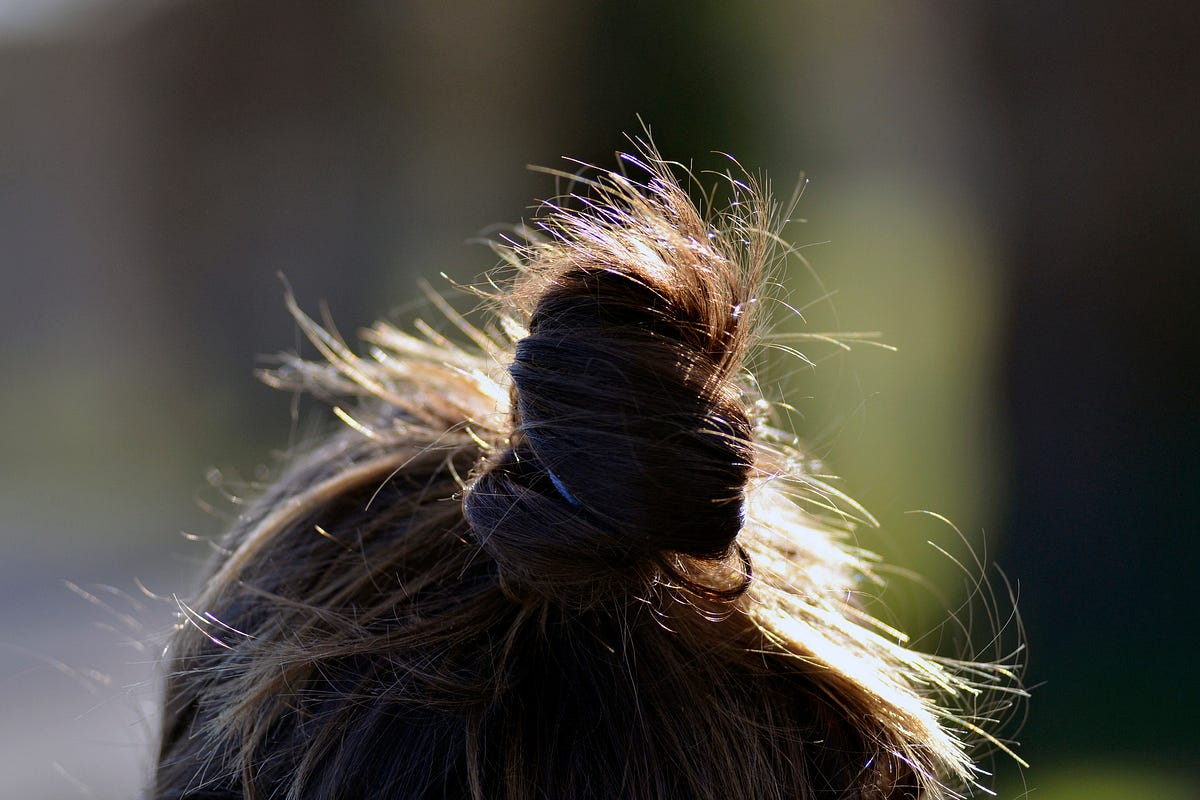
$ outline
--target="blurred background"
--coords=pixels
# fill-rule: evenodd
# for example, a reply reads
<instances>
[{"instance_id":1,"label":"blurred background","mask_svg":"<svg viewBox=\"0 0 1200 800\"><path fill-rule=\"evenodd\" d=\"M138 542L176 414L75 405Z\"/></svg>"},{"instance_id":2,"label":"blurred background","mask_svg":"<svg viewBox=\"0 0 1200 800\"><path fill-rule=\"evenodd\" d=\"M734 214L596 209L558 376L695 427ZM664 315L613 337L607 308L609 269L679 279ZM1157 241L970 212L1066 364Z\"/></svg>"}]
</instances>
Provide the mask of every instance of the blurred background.
<instances>
[{"instance_id":1,"label":"blurred background","mask_svg":"<svg viewBox=\"0 0 1200 800\"><path fill-rule=\"evenodd\" d=\"M270 2L237 0L0 0L0 690L0 769L7 797L135 797L152 763L154 667L177 595L188 597L211 538L237 509L224 487L268 475L288 443L328 416L314 406L293 419L292 400L251 378L263 356L301 346L283 304L282 270L306 309L325 304L347 334L381 316L433 318L417 287L421 277L450 292L439 272L465 282L496 262L475 240L491 226L530 217L533 201L556 193L555 180L525 165L575 169L563 155L606 166L645 119L665 157L723 170L722 151L769 173L784 198L808 180L786 236L803 247L785 277L787 297L805 319L781 318L781 331L878 331L896 349L805 347L815 369L793 360L768 365L769 392L788 396L799 435L882 524L860 537L893 564L878 606L939 653L1008 653L1019 639L1009 592L1018 597L1028 648L1017 655L1034 698L1002 732L1033 766L1023 771L1003 755L986 760L1001 798L1200 798L1200 698L1192 673L1200 653L1189 589L1200 551L1194 514L1200 432L1196 367L1200 188L1200 15L1192 3L768 2ZM973 613L973 642L945 619Z\"/></svg>"}]
</instances>

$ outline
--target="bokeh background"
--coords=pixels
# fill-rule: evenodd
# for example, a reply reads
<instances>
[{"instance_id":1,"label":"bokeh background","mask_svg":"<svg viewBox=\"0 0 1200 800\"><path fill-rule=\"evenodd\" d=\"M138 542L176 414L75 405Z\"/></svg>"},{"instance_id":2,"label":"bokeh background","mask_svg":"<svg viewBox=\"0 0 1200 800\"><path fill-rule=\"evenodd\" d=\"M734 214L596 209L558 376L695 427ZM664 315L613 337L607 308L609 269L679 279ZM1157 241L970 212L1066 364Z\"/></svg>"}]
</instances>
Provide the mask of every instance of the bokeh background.
<instances>
[{"instance_id":1,"label":"bokeh background","mask_svg":"<svg viewBox=\"0 0 1200 800\"><path fill-rule=\"evenodd\" d=\"M187 597L210 538L237 509L227 486L269 474L280 451L323 418L252 380L263 356L300 346L282 301L281 270L307 309L325 304L346 332L382 316L432 318L417 289L419 278L469 280L496 260L474 240L495 224L516 222L559 187L527 164L573 169L563 155L606 166L644 118L665 156L721 170L721 150L770 173L782 196L809 180L786 236L803 247L786 274L788 297L805 319L782 319L781 330L877 331L898 350L806 347L815 369L792 360L770 368L770 388L789 397L798 433L882 523L860 537L895 564L879 606L939 652L1010 653L1021 631L1007 613L1016 594L1028 647L1018 654L1033 696L1004 731L1032 768L990 758L1001 798L1200 798L1195 574L1200 555L1195 514L1200 440L1196 367L1200 189L1200 14L1190 2L549 2L266 2L254 0L2 0L0 10L0 777L5 797L135 797L151 764L155 661L171 619L172 594ZM972 638L944 619L974 614Z\"/></svg>"}]
</instances>

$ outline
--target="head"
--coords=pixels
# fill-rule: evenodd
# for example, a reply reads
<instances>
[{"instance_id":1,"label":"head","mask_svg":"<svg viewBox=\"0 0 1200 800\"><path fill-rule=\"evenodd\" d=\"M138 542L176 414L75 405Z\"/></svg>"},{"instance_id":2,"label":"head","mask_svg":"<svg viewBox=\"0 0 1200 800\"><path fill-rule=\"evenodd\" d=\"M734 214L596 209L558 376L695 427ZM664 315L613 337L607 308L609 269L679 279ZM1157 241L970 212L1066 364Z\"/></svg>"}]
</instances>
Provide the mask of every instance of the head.
<instances>
[{"instance_id":1,"label":"head","mask_svg":"<svg viewBox=\"0 0 1200 800\"><path fill-rule=\"evenodd\" d=\"M641 177L598 173L574 211L547 204L528 242L499 248L516 273L506 290L488 294L497 323L480 330L445 308L470 344L457 346L434 334L416 338L384 323L362 333L372 355L364 359L293 306L296 319L325 358L319 363L290 358L265 380L332 399L345 426L308 446L235 523L200 595L188 604L168 650L163 726L153 798L644 798L934 798L976 779L964 740L971 725L943 705L973 690L950 663L914 652L863 612L854 599L870 572L862 554L844 542L845 527L805 510L839 497L806 472L791 436L779 433L745 366L756 340L763 287L779 256L777 208L756 183L730 179L737 200L726 211L701 213L664 163L648 152L626 158Z\"/></svg>"}]
</instances>

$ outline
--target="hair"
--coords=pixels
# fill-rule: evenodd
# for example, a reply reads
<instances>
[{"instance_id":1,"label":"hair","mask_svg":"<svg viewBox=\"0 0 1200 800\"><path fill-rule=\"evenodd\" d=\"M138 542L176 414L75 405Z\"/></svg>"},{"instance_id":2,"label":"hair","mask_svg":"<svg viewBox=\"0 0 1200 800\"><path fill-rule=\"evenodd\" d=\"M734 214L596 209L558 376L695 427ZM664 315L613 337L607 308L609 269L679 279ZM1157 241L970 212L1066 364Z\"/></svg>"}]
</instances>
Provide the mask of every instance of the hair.
<instances>
[{"instance_id":1,"label":"hair","mask_svg":"<svg viewBox=\"0 0 1200 800\"><path fill-rule=\"evenodd\" d=\"M265 381L328 399L345 426L308 446L235 522L199 595L183 609L167 652L161 741L152 798L239 798L638 798L942 798L978 785L967 744L983 733L962 709L1003 668L965 667L906 648L902 635L870 617L856 599L873 577L870 557L847 541L855 505L809 473L791 435L782 433L746 366L761 331L764 286L787 252L778 235L781 213L761 180L729 173L730 205L699 211L671 166L647 146L623 159L639 177L596 170L579 196L544 205L528 237L495 245L516 274L505 290L484 291L497 322L481 330L434 294L433 301L471 342L460 347L426 326L419 337L382 323L362 332L367 358L287 302L324 360L315 363L290 355Z\"/></svg>"}]
</instances>

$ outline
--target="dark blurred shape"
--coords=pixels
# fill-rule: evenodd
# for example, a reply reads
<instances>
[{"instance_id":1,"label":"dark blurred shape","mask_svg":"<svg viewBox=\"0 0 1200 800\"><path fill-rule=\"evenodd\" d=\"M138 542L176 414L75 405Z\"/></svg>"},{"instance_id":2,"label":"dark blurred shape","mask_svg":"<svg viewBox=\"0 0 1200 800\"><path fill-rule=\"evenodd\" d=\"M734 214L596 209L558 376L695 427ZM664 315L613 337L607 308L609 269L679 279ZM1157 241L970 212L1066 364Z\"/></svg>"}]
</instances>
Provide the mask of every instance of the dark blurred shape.
<instances>
[{"instance_id":1,"label":"dark blurred shape","mask_svg":"<svg viewBox=\"0 0 1200 800\"><path fill-rule=\"evenodd\" d=\"M1150 758L1165 765L1196 764L1200 743L1189 707L1195 711L1194 665L1200 657L1186 594L1200 557L1194 510L1195 487L1200 480L1196 304L1200 296L1200 149L1200 109L1197 105L1200 19L1193 4L1176 2L1136 5L1015 3L990 7L987 60L1003 113L1006 247L1013 289L1007 351L1007 404L1012 417L1014 478L1005 561L1019 579L1030 643L1030 680L1040 684L1024 739L1032 752Z\"/></svg>"}]
</instances>

